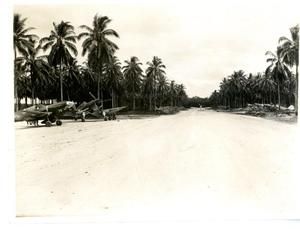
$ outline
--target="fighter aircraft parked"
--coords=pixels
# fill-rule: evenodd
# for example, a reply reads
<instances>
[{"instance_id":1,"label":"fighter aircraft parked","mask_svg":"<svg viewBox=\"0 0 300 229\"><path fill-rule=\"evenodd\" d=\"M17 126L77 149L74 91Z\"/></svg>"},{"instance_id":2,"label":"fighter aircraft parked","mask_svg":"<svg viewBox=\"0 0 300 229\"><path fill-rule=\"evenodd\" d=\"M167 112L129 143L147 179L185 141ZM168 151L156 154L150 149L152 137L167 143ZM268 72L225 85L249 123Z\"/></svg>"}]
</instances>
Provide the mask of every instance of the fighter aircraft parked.
<instances>
[{"instance_id":1,"label":"fighter aircraft parked","mask_svg":"<svg viewBox=\"0 0 300 229\"><path fill-rule=\"evenodd\" d=\"M107 109L103 109L103 107L102 105L98 106L97 103L97 101L93 100L91 102L85 103L80 104L76 110L75 111L74 118L76 121L79 117L83 123L84 122L86 116L90 116L98 119L103 117L104 121L111 120L115 120L116 118L117 112L118 112L126 108L125 106L121 107L111 108Z\"/></svg>"},{"instance_id":2,"label":"fighter aircraft parked","mask_svg":"<svg viewBox=\"0 0 300 229\"><path fill-rule=\"evenodd\" d=\"M63 101L61 102L55 103L50 105L46 105L40 104L32 106L22 110L15 113L15 121L26 121L28 125L29 124L36 126L38 126L38 121L43 119L42 123L49 127L55 122L58 126L62 125L62 121L59 118L65 111L72 107L74 107L74 103L69 101Z\"/></svg>"},{"instance_id":3,"label":"fighter aircraft parked","mask_svg":"<svg viewBox=\"0 0 300 229\"><path fill-rule=\"evenodd\" d=\"M99 108L97 104L100 100L98 99L94 99L88 102L84 102L79 105L74 111L74 113L73 115L75 120L77 120L79 117L84 123L85 119L85 116L91 114L91 115L96 112L96 113L99 112Z\"/></svg>"},{"instance_id":4,"label":"fighter aircraft parked","mask_svg":"<svg viewBox=\"0 0 300 229\"><path fill-rule=\"evenodd\" d=\"M86 115L87 116L91 116L95 118L102 118L105 120L103 121L111 120L115 120L117 112L118 112L126 108L125 106L121 107L111 108L107 109L103 109L103 105L98 105L100 101L100 100L95 97L90 91L89 93L93 99L89 102L84 102L79 105L75 110L74 118L76 121L79 117L84 123ZM100 102L103 104L103 101Z\"/></svg>"}]
</instances>

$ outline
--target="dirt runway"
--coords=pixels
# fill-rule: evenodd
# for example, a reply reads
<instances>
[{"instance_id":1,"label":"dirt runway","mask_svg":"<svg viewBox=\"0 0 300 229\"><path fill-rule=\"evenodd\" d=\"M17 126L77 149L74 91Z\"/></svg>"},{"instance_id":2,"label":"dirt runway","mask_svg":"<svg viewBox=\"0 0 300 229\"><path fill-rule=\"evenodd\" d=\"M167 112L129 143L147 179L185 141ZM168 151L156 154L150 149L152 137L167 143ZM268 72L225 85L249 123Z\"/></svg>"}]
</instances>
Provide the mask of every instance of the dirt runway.
<instances>
[{"instance_id":1,"label":"dirt runway","mask_svg":"<svg viewBox=\"0 0 300 229\"><path fill-rule=\"evenodd\" d=\"M284 123L253 117L210 111L200 111L194 108L174 115L142 118L138 119L123 119L107 122L89 120L85 122L64 121L62 126L28 128L25 123L16 123L16 208L18 216L49 216L82 215L97 216L104 220L139 220L225 218L300 218L299 157L296 144L297 136L297 125Z\"/></svg>"}]
</instances>

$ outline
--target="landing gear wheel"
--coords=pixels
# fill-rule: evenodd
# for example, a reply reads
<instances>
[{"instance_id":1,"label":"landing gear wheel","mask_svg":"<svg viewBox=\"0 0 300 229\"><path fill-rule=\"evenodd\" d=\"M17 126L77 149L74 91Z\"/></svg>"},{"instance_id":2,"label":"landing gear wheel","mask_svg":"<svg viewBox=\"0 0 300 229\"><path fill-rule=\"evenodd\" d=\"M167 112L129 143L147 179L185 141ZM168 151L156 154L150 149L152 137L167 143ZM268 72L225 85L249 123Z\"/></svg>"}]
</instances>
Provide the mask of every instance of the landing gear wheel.
<instances>
[{"instance_id":1,"label":"landing gear wheel","mask_svg":"<svg viewBox=\"0 0 300 229\"><path fill-rule=\"evenodd\" d=\"M105 115L104 120L105 121L109 120L108 119Z\"/></svg>"},{"instance_id":2,"label":"landing gear wheel","mask_svg":"<svg viewBox=\"0 0 300 229\"><path fill-rule=\"evenodd\" d=\"M50 121L46 121L45 125L47 126L45 127L51 127L52 123Z\"/></svg>"},{"instance_id":3,"label":"landing gear wheel","mask_svg":"<svg viewBox=\"0 0 300 229\"><path fill-rule=\"evenodd\" d=\"M57 120L56 123L57 126L61 126L62 125L62 121L61 120Z\"/></svg>"},{"instance_id":4,"label":"landing gear wheel","mask_svg":"<svg viewBox=\"0 0 300 229\"><path fill-rule=\"evenodd\" d=\"M110 120L112 120L112 117L110 116L107 118Z\"/></svg>"},{"instance_id":5,"label":"landing gear wheel","mask_svg":"<svg viewBox=\"0 0 300 229\"><path fill-rule=\"evenodd\" d=\"M81 121L84 122L85 122L85 118L81 118Z\"/></svg>"},{"instance_id":6,"label":"landing gear wheel","mask_svg":"<svg viewBox=\"0 0 300 229\"><path fill-rule=\"evenodd\" d=\"M112 119L115 120L116 120L116 116L117 115L113 114Z\"/></svg>"}]
</instances>

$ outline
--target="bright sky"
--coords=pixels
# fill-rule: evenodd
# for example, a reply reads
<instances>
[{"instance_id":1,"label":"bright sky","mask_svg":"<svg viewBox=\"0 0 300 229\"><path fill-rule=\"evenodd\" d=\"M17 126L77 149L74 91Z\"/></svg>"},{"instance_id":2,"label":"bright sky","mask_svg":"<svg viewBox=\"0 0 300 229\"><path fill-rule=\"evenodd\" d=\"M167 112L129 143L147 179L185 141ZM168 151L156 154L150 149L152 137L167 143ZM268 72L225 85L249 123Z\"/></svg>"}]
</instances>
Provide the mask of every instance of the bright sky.
<instances>
[{"instance_id":1,"label":"bright sky","mask_svg":"<svg viewBox=\"0 0 300 229\"><path fill-rule=\"evenodd\" d=\"M41 37L48 36L52 27L52 22L58 23L62 20L69 21L74 25L78 34L81 30L77 27L83 24L91 26L93 17L96 13L110 17L112 21L109 27L114 29L120 34L120 39L114 39L120 49L116 54L123 63L132 56L137 56L146 68L146 62L151 60L154 55L159 56L167 67L167 77L185 85L189 96L209 96L213 90L217 88L222 78L229 75L235 70L243 69L247 73L254 73L264 71L267 65L265 55L266 50L275 50L280 36L290 36L289 28L300 22L299 3L295 1L238 1L229 0L223 1L165 1L104 1L98 0L97 4L81 5L29 5L25 6L15 5L14 11L28 18L27 25L37 28L34 32ZM86 59L81 56L81 41L78 47L80 54L78 58L80 63Z\"/></svg>"}]
</instances>

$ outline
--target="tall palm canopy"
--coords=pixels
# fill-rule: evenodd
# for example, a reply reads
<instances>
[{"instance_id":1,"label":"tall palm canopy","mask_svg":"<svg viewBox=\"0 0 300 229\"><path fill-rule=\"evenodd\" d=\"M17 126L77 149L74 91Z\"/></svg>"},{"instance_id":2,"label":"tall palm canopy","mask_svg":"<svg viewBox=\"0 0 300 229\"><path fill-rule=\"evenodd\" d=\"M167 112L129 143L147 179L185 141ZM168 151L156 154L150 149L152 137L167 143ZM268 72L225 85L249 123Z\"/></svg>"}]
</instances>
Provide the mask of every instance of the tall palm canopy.
<instances>
[{"instance_id":1,"label":"tall palm canopy","mask_svg":"<svg viewBox=\"0 0 300 229\"><path fill-rule=\"evenodd\" d=\"M118 33L115 30L106 28L111 21L107 16L99 16L96 14L93 20L93 24L92 28L86 25L82 25L79 27L87 31L78 34L78 39L84 38L82 45L82 57L88 52L88 65L94 69L94 71L98 72L97 89L98 87L98 100L100 97L100 89L102 95L102 88L100 88L100 84L102 79L102 73L103 69L102 68L104 63L108 63L111 59L113 55L118 48L118 47L115 43L108 39L109 36L115 37L119 37ZM103 97L101 94L102 99L103 101Z\"/></svg>"},{"instance_id":2,"label":"tall palm canopy","mask_svg":"<svg viewBox=\"0 0 300 229\"><path fill-rule=\"evenodd\" d=\"M49 37L45 37L40 40L40 44L44 51L51 49L49 55L49 64L56 66L63 64L68 65L72 62L72 57L71 53L75 56L77 56L77 49L75 44L76 42L76 36L74 31L74 27L68 22L67 22L62 21L58 24L53 23L54 30L51 30L50 36Z\"/></svg>"},{"instance_id":3,"label":"tall palm canopy","mask_svg":"<svg viewBox=\"0 0 300 229\"><path fill-rule=\"evenodd\" d=\"M14 14L13 29L13 34L14 54L14 64L16 69L16 65L17 53L18 52L25 57L28 55L28 51L33 49L34 48L30 40L34 40L39 38L37 36L33 34L28 34L29 31L34 29L35 28L31 27L26 28L25 21L26 23L27 18L22 19L20 14ZM14 87L15 94L16 104L15 110L18 111L18 99L19 101L18 94L18 83L17 85L18 80L17 77L21 74L15 74Z\"/></svg>"},{"instance_id":4,"label":"tall palm canopy","mask_svg":"<svg viewBox=\"0 0 300 229\"><path fill-rule=\"evenodd\" d=\"M28 34L29 31L34 29L35 28L31 27L26 28L25 23L27 19L28 18L24 18L22 19L20 14L14 14L13 29L13 39L15 54L15 58L17 57L16 54L17 55L16 51L17 51L24 56L28 55L28 50L32 50L33 49L32 44L30 41L30 40L34 40L38 39L38 36L34 34Z\"/></svg>"},{"instance_id":5,"label":"tall palm canopy","mask_svg":"<svg viewBox=\"0 0 300 229\"><path fill-rule=\"evenodd\" d=\"M68 22L61 21L59 24L52 23L54 28L50 33L49 37L45 37L40 40L40 44L41 48L45 51L50 50L48 57L49 64L55 67L60 66L60 82L61 102L63 99L63 75L62 77L63 71L63 66L68 66L73 60L71 53L75 56L77 56L77 50L75 45L76 41L76 36L74 31L74 27Z\"/></svg>"},{"instance_id":6,"label":"tall palm canopy","mask_svg":"<svg viewBox=\"0 0 300 229\"><path fill-rule=\"evenodd\" d=\"M271 51L267 51L266 54L268 56L267 61L272 63L267 67L266 72L265 71L266 76L270 76L273 77L277 85L278 97L278 101L279 109L280 111L280 102L281 87L284 81L285 80L289 78L290 71L289 69L280 57L280 48L278 48L276 54L272 53Z\"/></svg>"},{"instance_id":7,"label":"tall palm canopy","mask_svg":"<svg viewBox=\"0 0 300 229\"><path fill-rule=\"evenodd\" d=\"M162 63L162 60L156 56L154 56L151 62L147 62L148 66L147 71L146 69L146 74L150 76L155 79L163 75L165 75L165 71L163 70L167 67Z\"/></svg>"}]
</instances>

